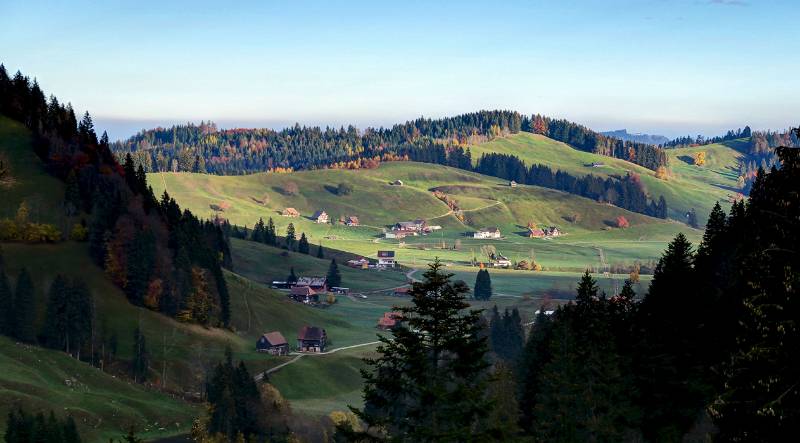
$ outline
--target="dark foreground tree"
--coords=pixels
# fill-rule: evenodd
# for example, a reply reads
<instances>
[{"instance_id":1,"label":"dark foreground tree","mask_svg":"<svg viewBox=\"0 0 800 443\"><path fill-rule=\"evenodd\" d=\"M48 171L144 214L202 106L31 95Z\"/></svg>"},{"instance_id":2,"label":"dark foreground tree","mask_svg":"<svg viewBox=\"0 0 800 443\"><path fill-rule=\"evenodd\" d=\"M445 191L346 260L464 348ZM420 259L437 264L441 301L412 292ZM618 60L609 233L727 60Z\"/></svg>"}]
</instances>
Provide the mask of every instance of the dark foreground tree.
<instances>
[{"instance_id":1,"label":"dark foreground tree","mask_svg":"<svg viewBox=\"0 0 800 443\"><path fill-rule=\"evenodd\" d=\"M36 307L33 283L30 274L26 268L22 268L17 279L15 293L13 301L14 317L14 337L23 342L28 343L34 343L36 340L36 331L35 327L36 315Z\"/></svg>"},{"instance_id":2,"label":"dark foreground tree","mask_svg":"<svg viewBox=\"0 0 800 443\"><path fill-rule=\"evenodd\" d=\"M305 233L302 233L300 239L298 243L298 252L304 254L309 254L310 247L306 236Z\"/></svg>"},{"instance_id":3,"label":"dark foreground tree","mask_svg":"<svg viewBox=\"0 0 800 443\"><path fill-rule=\"evenodd\" d=\"M441 262L436 260L425 274L423 283L414 283L409 294L413 302L411 306L399 308L405 319L403 326L392 331L392 337L381 338L382 344L378 349L379 357L365 360L370 368L363 370L365 406L363 410L352 409L367 424L367 429L361 432L338 428L353 441L387 441L410 442L451 441L485 441L503 438L504 432L484 420L492 404L487 396L488 366L486 338L481 333L480 310L469 310L465 298L470 289L462 282L451 282L452 274L443 273Z\"/></svg>"},{"instance_id":4,"label":"dark foreground tree","mask_svg":"<svg viewBox=\"0 0 800 443\"><path fill-rule=\"evenodd\" d=\"M748 235L737 235L739 250L733 261L739 266L731 292L740 299L744 314L736 336L737 350L723 367L724 390L711 407L712 416L720 430L720 441L785 441L800 432L800 352L800 259L800 149L778 148L781 169L773 168L770 173L756 179L744 214L732 213L730 226L744 225Z\"/></svg>"},{"instance_id":5,"label":"dark foreground tree","mask_svg":"<svg viewBox=\"0 0 800 443\"><path fill-rule=\"evenodd\" d=\"M5 443L36 443L40 442L55 443L81 443L75 422L71 416L63 420L56 417L52 410L46 418L41 412L36 415L31 415L20 409L9 411L7 418L4 439Z\"/></svg>"}]
</instances>

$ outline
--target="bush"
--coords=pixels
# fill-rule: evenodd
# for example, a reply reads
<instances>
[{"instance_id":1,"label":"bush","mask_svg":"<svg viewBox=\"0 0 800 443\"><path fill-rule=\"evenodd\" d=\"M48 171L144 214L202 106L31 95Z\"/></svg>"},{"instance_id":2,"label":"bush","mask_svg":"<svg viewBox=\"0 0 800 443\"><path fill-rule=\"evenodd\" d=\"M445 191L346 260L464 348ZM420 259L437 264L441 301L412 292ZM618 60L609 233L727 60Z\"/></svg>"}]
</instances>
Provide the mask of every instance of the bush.
<instances>
[{"instance_id":1,"label":"bush","mask_svg":"<svg viewBox=\"0 0 800 443\"><path fill-rule=\"evenodd\" d=\"M351 184L347 183L339 183L337 187L337 195L342 195L340 196L352 194L353 190L353 186Z\"/></svg>"},{"instance_id":2,"label":"bush","mask_svg":"<svg viewBox=\"0 0 800 443\"><path fill-rule=\"evenodd\" d=\"M69 235L69 238L74 241L82 242L87 240L88 236L88 231L86 227L79 223L76 223L72 228Z\"/></svg>"}]
</instances>

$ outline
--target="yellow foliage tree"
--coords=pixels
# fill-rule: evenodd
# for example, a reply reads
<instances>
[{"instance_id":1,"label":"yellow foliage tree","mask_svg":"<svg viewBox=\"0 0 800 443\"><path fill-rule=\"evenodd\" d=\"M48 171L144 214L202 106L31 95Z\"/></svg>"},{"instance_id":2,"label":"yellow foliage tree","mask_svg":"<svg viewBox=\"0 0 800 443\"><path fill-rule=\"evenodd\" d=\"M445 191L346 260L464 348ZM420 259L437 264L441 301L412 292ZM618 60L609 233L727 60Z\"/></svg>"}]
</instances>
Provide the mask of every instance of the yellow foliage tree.
<instances>
[{"instance_id":1,"label":"yellow foliage tree","mask_svg":"<svg viewBox=\"0 0 800 443\"><path fill-rule=\"evenodd\" d=\"M695 154L694 160L694 164L698 166L702 166L705 165L706 159L705 152L701 151Z\"/></svg>"}]
</instances>

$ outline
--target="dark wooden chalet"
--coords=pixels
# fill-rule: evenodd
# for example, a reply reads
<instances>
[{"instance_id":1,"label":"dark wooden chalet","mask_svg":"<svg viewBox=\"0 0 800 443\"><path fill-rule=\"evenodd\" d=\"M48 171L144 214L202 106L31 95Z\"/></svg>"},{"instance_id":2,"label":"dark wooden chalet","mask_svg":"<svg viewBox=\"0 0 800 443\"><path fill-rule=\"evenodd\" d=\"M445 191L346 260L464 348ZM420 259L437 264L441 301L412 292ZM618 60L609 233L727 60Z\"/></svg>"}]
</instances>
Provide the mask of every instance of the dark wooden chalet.
<instances>
[{"instance_id":1,"label":"dark wooden chalet","mask_svg":"<svg viewBox=\"0 0 800 443\"><path fill-rule=\"evenodd\" d=\"M298 332L297 345L299 352L310 352L317 353L324 352L327 339L327 335L325 330L321 328L313 326L305 326Z\"/></svg>"},{"instance_id":2,"label":"dark wooden chalet","mask_svg":"<svg viewBox=\"0 0 800 443\"><path fill-rule=\"evenodd\" d=\"M283 335L278 331L266 333L259 338L256 344L256 350L259 352L263 352L275 355L287 355L289 351L289 346L287 341Z\"/></svg>"}]
</instances>

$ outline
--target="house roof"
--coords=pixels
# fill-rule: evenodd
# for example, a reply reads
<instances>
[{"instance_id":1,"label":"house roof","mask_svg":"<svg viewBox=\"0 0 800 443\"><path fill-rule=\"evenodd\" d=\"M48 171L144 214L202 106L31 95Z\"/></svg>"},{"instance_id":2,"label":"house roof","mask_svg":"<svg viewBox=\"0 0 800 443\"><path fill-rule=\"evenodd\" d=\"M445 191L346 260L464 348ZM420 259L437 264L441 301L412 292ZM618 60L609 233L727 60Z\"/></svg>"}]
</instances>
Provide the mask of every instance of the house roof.
<instances>
[{"instance_id":1,"label":"house roof","mask_svg":"<svg viewBox=\"0 0 800 443\"><path fill-rule=\"evenodd\" d=\"M265 333L263 336L271 346L277 346L284 345L288 344L288 343L284 336L278 331L272 331L274 332Z\"/></svg>"},{"instance_id":2,"label":"house roof","mask_svg":"<svg viewBox=\"0 0 800 443\"><path fill-rule=\"evenodd\" d=\"M283 209L283 213L290 214L299 214L299 212L294 208L290 207Z\"/></svg>"},{"instance_id":3,"label":"house roof","mask_svg":"<svg viewBox=\"0 0 800 443\"><path fill-rule=\"evenodd\" d=\"M312 218L316 219L320 217L327 217L327 213L323 210L319 210L317 211L316 211L312 217Z\"/></svg>"},{"instance_id":4,"label":"house roof","mask_svg":"<svg viewBox=\"0 0 800 443\"><path fill-rule=\"evenodd\" d=\"M320 287L324 286L327 282L327 277L300 277L295 284L297 286L301 286Z\"/></svg>"},{"instance_id":5,"label":"house roof","mask_svg":"<svg viewBox=\"0 0 800 443\"><path fill-rule=\"evenodd\" d=\"M298 340L320 340L327 335L325 330L321 328L313 326L303 326L298 333Z\"/></svg>"},{"instance_id":6,"label":"house roof","mask_svg":"<svg viewBox=\"0 0 800 443\"><path fill-rule=\"evenodd\" d=\"M394 319L386 316L379 318L378 324L381 326L386 327L392 327L396 325L398 321Z\"/></svg>"},{"instance_id":7,"label":"house roof","mask_svg":"<svg viewBox=\"0 0 800 443\"><path fill-rule=\"evenodd\" d=\"M409 292L410 288L408 287L399 287L394 290L394 293L400 293L404 294Z\"/></svg>"},{"instance_id":8,"label":"house roof","mask_svg":"<svg viewBox=\"0 0 800 443\"><path fill-rule=\"evenodd\" d=\"M422 225L426 224L426 221L423 219L417 219L412 222L416 225Z\"/></svg>"},{"instance_id":9,"label":"house roof","mask_svg":"<svg viewBox=\"0 0 800 443\"><path fill-rule=\"evenodd\" d=\"M394 258L395 256L395 251L378 251L376 255L380 258Z\"/></svg>"},{"instance_id":10,"label":"house roof","mask_svg":"<svg viewBox=\"0 0 800 443\"><path fill-rule=\"evenodd\" d=\"M295 286L291 288L291 295L309 296L312 295L316 294L316 292L308 286Z\"/></svg>"},{"instance_id":11,"label":"house roof","mask_svg":"<svg viewBox=\"0 0 800 443\"><path fill-rule=\"evenodd\" d=\"M404 229L413 228L417 227L416 226L416 224L414 222L410 221L406 221L404 222L397 222L396 225L397 226Z\"/></svg>"},{"instance_id":12,"label":"house roof","mask_svg":"<svg viewBox=\"0 0 800 443\"><path fill-rule=\"evenodd\" d=\"M481 232L485 232L490 233L499 232L499 228L495 227L489 227L487 228L483 228L478 231Z\"/></svg>"}]
</instances>

